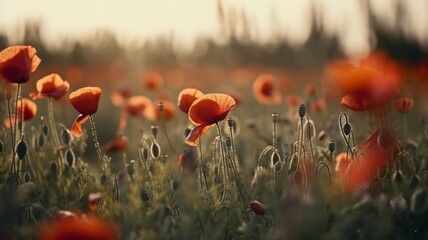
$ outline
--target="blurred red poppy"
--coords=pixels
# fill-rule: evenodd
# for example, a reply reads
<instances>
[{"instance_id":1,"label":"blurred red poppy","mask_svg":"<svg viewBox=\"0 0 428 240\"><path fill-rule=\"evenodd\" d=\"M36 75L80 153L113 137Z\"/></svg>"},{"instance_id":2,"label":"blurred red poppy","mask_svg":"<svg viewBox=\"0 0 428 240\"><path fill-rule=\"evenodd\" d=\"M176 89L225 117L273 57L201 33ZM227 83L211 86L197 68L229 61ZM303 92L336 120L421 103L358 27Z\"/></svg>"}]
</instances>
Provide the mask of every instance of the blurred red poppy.
<instances>
[{"instance_id":1,"label":"blurred red poppy","mask_svg":"<svg viewBox=\"0 0 428 240\"><path fill-rule=\"evenodd\" d=\"M351 165L352 161L352 155L345 152L342 152L336 156L336 160L335 171L338 172L343 175L347 173L348 167Z\"/></svg>"},{"instance_id":2,"label":"blurred red poppy","mask_svg":"<svg viewBox=\"0 0 428 240\"><path fill-rule=\"evenodd\" d=\"M185 88L179 93L178 98L178 106L183 112L188 113L190 107L194 101L198 98L204 94L199 90L194 88Z\"/></svg>"},{"instance_id":3,"label":"blurred red poppy","mask_svg":"<svg viewBox=\"0 0 428 240\"><path fill-rule=\"evenodd\" d=\"M316 89L314 84L307 84L305 87L304 91L306 96L311 97L309 96L314 96L316 92Z\"/></svg>"},{"instance_id":4,"label":"blurred red poppy","mask_svg":"<svg viewBox=\"0 0 428 240\"><path fill-rule=\"evenodd\" d=\"M37 92L30 93L30 97L34 100L38 99L42 99L47 96L52 97L57 100L63 97L68 91L70 87L69 83L68 82L63 80L58 74L54 73L53 73L42 78L37 81L36 86Z\"/></svg>"},{"instance_id":5,"label":"blurred red poppy","mask_svg":"<svg viewBox=\"0 0 428 240\"><path fill-rule=\"evenodd\" d=\"M125 128L127 124L127 120L128 116L135 117L143 117L147 119L148 120L152 121L156 120L156 112L155 107L152 101L148 98L144 96L134 96L128 99L125 104L123 109L122 114L119 125L119 130L123 130Z\"/></svg>"},{"instance_id":6,"label":"blurred red poppy","mask_svg":"<svg viewBox=\"0 0 428 240\"><path fill-rule=\"evenodd\" d=\"M341 104L355 111L362 111L374 109L382 110L386 108L392 99L399 91L398 86L402 76L396 67L377 55L372 55L367 58L359 61L355 63L347 61L337 61L330 64L327 68L327 73L342 92L343 94Z\"/></svg>"},{"instance_id":7,"label":"blurred red poppy","mask_svg":"<svg viewBox=\"0 0 428 240\"><path fill-rule=\"evenodd\" d=\"M124 137L118 139L112 140L106 143L103 147L103 151L104 153L108 153L116 151L125 151L128 146L128 139Z\"/></svg>"},{"instance_id":8,"label":"blurred red poppy","mask_svg":"<svg viewBox=\"0 0 428 240\"><path fill-rule=\"evenodd\" d=\"M126 101L131 95L131 88L127 86L122 86L111 93L110 98L110 99L113 104L114 105L119 107L123 106L126 102Z\"/></svg>"},{"instance_id":9,"label":"blurred red poppy","mask_svg":"<svg viewBox=\"0 0 428 240\"><path fill-rule=\"evenodd\" d=\"M321 99L318 99L310 104L310 111L313 112L322 112L326 107L326 103L324 99L320 98Z\"/></svg>"},{"instance_id":10,"label":"blurred red poppy","mask_svg":"<svg viewBox=\"0 0 428 240\"><path fill-rule=\"evenodd\" d=\"M196 161L195 151L191 148L186 148L183 153L178 156L178 165L181 172L186 171L193 172L197 166Z\"/></svg>"},{"instance_id":11,"label":"blurred red poppy","mask_svg":"<svg viewBox=\"0 0 428 240\"><path fill-rule=\"evenodd\" d=\"M191 121L196 125L191 131L189 135L187 136L186 143L192 146L196 146L199 140L203 134L207 131L209 126L223 120L228 115L229 111L235 108L236 104L235 100L230 96L225 94L217 93L211 94L206 94L194 101L189 110L188 114Z\"/></svg>"},{"instance_id":12,"label":"blurred red poppy","mask_svg":"<svg viewBox=\"0 0 428 240\"><path fill-rule=\"evenodd\" d=\"M82 132L81 125L88 120L89 115L96 113L98 109L99 100L102 92L99 87L84 87L72 92L69 96L71 105L77 110L80 114L76 119L70 131L74 136L79 137L83 135L83 130Z\"/></svg>"},{"instance_id":13,"label":"blurred red poppy","mask_svg":"<svg viewBox=\"0 0 428 240\"><path fill-rule=\"evenodd\" d=\"M4 123L7 128L11 128L11 122L12 124L16 121L20 122L21 121L28 121L32 119L36 116L37 112L37 105L32 101L31 100L26 98L22 98L22 101L18 99L17 108L17 113L9 118L6 119Z\"/></svg>"},{"instance_id":14,"label":"blurred red poppy","mask_svg":"<svg viewBox=\"0 0 428 240\"><path fill-rule=\"evenodd\" d=\"M303 100L297 95L293 95L291 94L286 97L286 101L289 106L293 106L296 107L303 103Z\"/></svg>"},{"instance_id":15,"label":"blurred red poppy","mask_svg":"<svg viewBox=\"0 0 428 240\"><path fill-rule=\"evenodd\" d=\"M7 81L11 83L24 83L28 81L31 73L35 71L41 61L39 57L36 54L36 49L30 46L12 46L5 49L0 52L0 76Z\"/></svg>"},{"instance_id":16,"label":"blurred red poppy","mask_svg":"<svg viewBox=\"0 0 428 240\"><path fill-rule=\"evenodd\" d=\"M54 223L50 223L45 225L41 227L39 234L40 239L49 240L66 240L70 239L89 240L115 240L119 239L119 235L117 227L112 223L105 220L99 217L93 216L87 216L83 215L83 216L70 217Z\"/></svg>"},{"instance_id":17,"label":"blurred red poppy","mask_svg":"<svg viewBox=\"0 0 428 240\"><path fill-rule=\"evenodd\" d=\"M159 119L162 117L165 120L169 120L173 119L176 115L177 111L175 105L171 102L167 100L158 100L154 103L156 111L156 118ZM163 112L160 111L159 106L160 103L164 104L163 105Z\"/></svg>"},{"instance_id":18,"label":"blurred red poppy","mask_svg":"<svg viewBox=\"0 0 428 240\"><path fill-rule=\"evenodd\" d=\"M253 84L253 93L257 101L263 104L268 104L266 105L274 104L278 104L282 101L282 97L279 91L276 89L275 82L276 81L274 76L269 74L262 74L257 78Z\"/></svg>"},{"instance_id":19,"label":"blurred red poppy","mask_svg":"<svg viewBox=\"0 0 428 240\"><path fill-rule=\"evenodd\" d=\"M143 76L142 81L143 86L148 89L151 90L156 90L163 87L163 80L162 76L157 73L153 72L152 72Z\"/></svg>"},{"instance_id":20,"label":"blurred red poppy","mask_svg":"<svg viewBox=\"0 0 428 240\"><path fill-rule=\"evenodd\" d=\"M395 107L398 112L403 113L411 111L414 107L414 102L412 98L406 97L401 97L396 103Z\"/></svg>"}]
</instances>

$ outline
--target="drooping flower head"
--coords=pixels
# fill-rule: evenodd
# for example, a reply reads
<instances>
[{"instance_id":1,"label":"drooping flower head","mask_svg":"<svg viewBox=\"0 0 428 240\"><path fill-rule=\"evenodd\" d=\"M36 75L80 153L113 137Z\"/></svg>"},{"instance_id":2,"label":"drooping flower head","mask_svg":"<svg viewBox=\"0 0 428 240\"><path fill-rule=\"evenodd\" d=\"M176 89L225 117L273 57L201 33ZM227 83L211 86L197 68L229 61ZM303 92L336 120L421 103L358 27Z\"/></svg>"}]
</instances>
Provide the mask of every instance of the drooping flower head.
<instances>
[{"instance_id":1,"label":"drooping flower head","mask_svg":"<svg viewBox=\"0 0 428 240\"><path fill-rule=\"evenodd\" d=\"M9 128L10 127L11 127L10 123L14 123L16 118L17 122L24 121L28 121L32 119L36 116L37 112L37 106L34 102L29 99L23 97L22 101L18 99L17 106L17 113L9 118L8 117L5 121L5 126Z\"/></svg>"},{"instance_id":2,"label":"drooping flower head","mask_svg":"<svg viewBox=\"0 0 428 240\"><path fill-rule=\"evenodd\" d=\"M84 87L72 92L69 96L71 105L77 110L80 114L76 119L71 129L71 132L74 136L79 137L83 135L83 130L82 132L81 125L88 120L89 115L96 113L98 109L99 100L102 92L99 87Z\"/></svg>"},{"instance_id":3,"label":"drooping flower head","mask_svg":"<svg viewBox=\"0 0 428 240\"><path fill-rule=\"evenodd\" d=\"M203 95L203 94L200 90L193 88L185 88L179 93L178 98L178 106L184 113L188 113L190 107L194 101Z\"/></svg>"},{"instance_id":4,"label":"drooping flower head","mask_svg":"<svg viewBox=\"0 0 428 240\"><path fill-rule=\"evenodd\" d=\"M46 76L42 78L37 81L36 86L37 92L30 93L30 97L34 100L38 99L42 99L47 96L53 98L57 100L63 97L68 91L70 87L69 83L61 78L59 74L54 73Z\"/></svg>"},{"instance_id":5,"label":"drooping flower head","mask_svg":"<svg viewBox=\"0 0 428 240\"><path fill-rule=\"evenodd\" d=\"M196 125L191 131L186 140L186 143L190 145L195 146L198 142L201 137L208 129L207 127L218 122L223 120L228 115L229 111L235 108L236 104L235 100L230 96L225 94L217 93L210 94L206 94L195 100L189 109L188 115L191 122Z\"/></svg>"},{"instance_id":6,"label":"drooping flower head","mask_svg":"<svg viewBox=\"0 0 428 240\"><path fill-rule=\"evenodd\" d=\"M7 48L0 52L0 76L7 81L11 83L24 83L28 81L31 73L35 71L41 61L39 57L36 54L36 49L30 46L12 46Z\"/></svg>"},{"instance_id":7,"label":"drooping flower head","mask_svg":"<svg viewBox=\"0 0 428 240\"><path fill-rule=\"evenodd\" d=\"M274 104L278 104L282 101L282 97L280 93L276 88L275 78L273 75L267 74L262 74L257 78L253 84L253 93L257 101L263 104L268 104L266 105Z\"/></svg>"}]
</instances>

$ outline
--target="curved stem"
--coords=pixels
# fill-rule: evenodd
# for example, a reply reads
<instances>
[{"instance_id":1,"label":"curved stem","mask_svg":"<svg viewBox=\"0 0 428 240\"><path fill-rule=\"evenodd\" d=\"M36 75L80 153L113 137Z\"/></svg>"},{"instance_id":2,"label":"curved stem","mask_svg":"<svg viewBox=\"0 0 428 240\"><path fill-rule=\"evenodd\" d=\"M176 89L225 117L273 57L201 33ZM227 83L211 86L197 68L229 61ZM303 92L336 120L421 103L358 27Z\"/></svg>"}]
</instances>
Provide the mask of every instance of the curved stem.
<instances>
[{"instance_id":1,"label":"curved stem","mask_svg":"<svg viewBox=\"0 0 428 240\"><path fill-rule=\"evenodd\" d=\"M326 165L326 163L322 161L318 163L316 167L316 176L318 176L318 170L320 165L322 165L327 169L330 185L331 189L332 187L332 182L331 178L330 169L328 165L327 163Z\"/></svg>"}]
</instances>

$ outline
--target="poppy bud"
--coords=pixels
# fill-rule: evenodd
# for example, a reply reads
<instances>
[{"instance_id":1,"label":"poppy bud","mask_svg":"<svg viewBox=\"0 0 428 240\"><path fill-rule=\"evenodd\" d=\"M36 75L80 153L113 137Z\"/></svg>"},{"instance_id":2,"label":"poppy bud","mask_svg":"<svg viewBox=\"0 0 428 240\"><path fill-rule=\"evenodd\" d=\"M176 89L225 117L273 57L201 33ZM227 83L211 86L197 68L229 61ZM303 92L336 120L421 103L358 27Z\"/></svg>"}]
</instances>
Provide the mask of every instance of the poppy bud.
<instances>
[{"instance_id":1,"label":"poppy bud","mask_svg":"<svg viewBox=\"0 0 428 240\"><path fill-rule=\"evenodd\" d=\"M175 180L172 180L171 185L173 191L177 191L180 185L180 183L177 179L173 179Z\"/></svg>"},{"instance_id":2,"label":"poppy bud","mask_svg":"<svg viewBox=\"0 0 428 240\"><path fill-rule=\"evenodd\" d=\"M43 125L42 130L44 135L47 136L48 134L48 127L45 125Z\"/></svg>"},{"instance_id":3,"label":"poppy bud","mask_svg":"<svg viewBox=\"0 0 428 240\"><path fill-rule=\"evenodd\" d=\"M343 126L343 131L346 136L348 136L350 134L351 130L351 124L350 126L349 122L346 122Z\"/></svg>"},{"instance_id":4,"label":"poppy bud","mask_svg":"<svg viewBox=\"0 0 428 240\"><path fill-rule=\"evenodd\" d=\"M141 200L145 201L143 202L148 202L150 200L150 196L148 192L144 189L141 189L140 192L140 196Z\"/></svg>"},{"instance_id":5,"label":"poppy bud","mask_svg":"<svg viewBox=\"0 0 428 240\"><path fill-rule=\"evenodd\" d=\"M4 152L3 151L4 145L2 141L0 139L0 153Z\"/></svg>"},{"instance_id":6,"label":"poppy bud","mask_svg":"<svg viewBox=\"0 0 428 240\"><path fill-rule=\"evenodd\" d=\"M335 149L335 141L331 140L330 142L329 140L328 148L331 154L332 153L333 153Z\"/></svg>"},{"instance_id":7,"label":"poppy bud","mask_svg":"<svg viewBox=\"0 0 428 240\"><path fill-rule=\"evenodd\" d=\"M64 128L61 134L61 137L63 144L68 145L69 145L72 140L72 136L69 131L69 130Z\"/></svg>"},{"instance_id":8,"label":"poppy bud","mask_svg":"<svg viewBox=\"0 0 428 240\"><path fill-rule=\"evenodd\" d=\"M135 172L135 161L133 160L131 160L129 164L127 166L127 170L128 174L132 176Z\"/></svg>"},{"instance_id":9,"label":"poppy bud","mask_svg":"<svg viewBox=\"0 0 428 240\"><path fill-rule=\"evenodd\" d=\"M299 116L301 119L305 116L306 112L306 106L303 104L302 103L299 107L298 112Z\"/></svg>"},{"instance_id":10,"label":"poppy bud","mask_svg":"<svg viewBox=\"0 0 428 240\"><path fill-rule=\"evenodd\" d=\"M227 120L227 123L229 127L234 127L234 121L230 116Z\"/></svg>"},{"instance_id":11,"label":"poppy bud","mask_svg":"<svg viewBox=\"0 0 428 240\"><path fill-rule=\"evenodd\" d=\"M257 215L264 215L266 211L265 205L260 202L256 200L255 200L251 202L250 205L251 210Z\"/></svg>"},{"instance_id":12,"label":"poppy bud","mask_svg":"<svg viewBox=\"0 0 428 240\"><path fill-rule=\"evenodd\" d=\"M53 175L56 175L57 173L58 168L56 162L51 162L50 166L50 170Z\"/></svg>"},{"instance_id":13,"label":"poppy bud","mask_svg":"<svg viewBox=\"0 0 428 240\"><path fill-rule=\"evenodd\" d=\"M274 151L271 156L271 160L272 166L275 166L277 162L278 163L281 159L281 158L277 151Z\"/></svg>"},{"instance_id":14,"label":"poppy bud","mask_svg":"<svg viewBox=\"0 0 428 240\"><path fill-rule=\"evenodd\" d=\"M37 139L36 144L36 149L39 149L43 147L45 142L45 136L42 132L42 135L41 133Z\"/></svg>"},{"instance_id":15,"label":"poppy bud","mask_svg":"<svg viewBox=\"0 0 428 240\"><path fill-rule=\"evenodd\" d=\"M31 182L31 175L27 170L24 174L24 180L27 184L30 180Z\"/></svg>"},{"instance_id":16,"label":"poppy bud","mask_svg":"<svg viewBox=\"0 0 428 240\"><path fill-rule=\"evenodd\" d=\"M20 160L24 159L27 153L27 145L23 139L23 137L22 137L17 146L17 147L16 151L18 156Z\"/></svg>"},{"instance_id":17,"label":"poppy bud","mask_svg":"<svg viewBox=\"0 0 428 240\"><path fill-rule=\"evenodd\" d=\"M103 185L108 182L106 181L108 180L107 176L103 174L102 176L101 174L100 181L101 185Z\"/></svg>"},{"instance_id":18,"label":"poppy bud","mask_svg":"<svg viewBox=\"0 0 428 240\"><path fill-rule=\"evenodd\" d=\"M67 164L70 166L68 167L72 167L75 160L75 156L73 151L71 149L67 149L66 153L65 156L66 154L66 158Z\"/></svg>"},{"instance_id":19,"label":"poppy bud","mask_svg":"<svg viewBox=\"0 0 428 240\"><path fill-rule=\"evenodd\" d=\"M151 126L151 130L154 137L156 138L156 137L158 133L158 126Z\"/></svg>"},{"instance_id":20,"label":"poppy bud","mask_svg":"<svg viewBox=\"0 0 428 240\"><path fill-rule=\"evenodd\" d=\"M149 157L149 154L147 148L143 148L142 153L142 157L143 159L141 160L147 161Z\"/></svg>"},{"instance_id":21,"label":"poppy bud","mask_svg":"<svg viewBox=\"0 0 428 240\"><path fill-rule=\"evenodd\" d=\"M278 113L273 113L272 116L272 121L273 123L277 123L279 118L279 117Z\"/></svg>"},{"instance_id":22,"label":"poppy bud","mask_svg":"<svg viewBox=\"0 0 428 240\"><path fill-rule=\"evenodd\" d=\"M159 145L155 142L153 143L152 144L150 150L151 148L151 154L153 157L153 158L157 159L161 154L161 150Z\"/></svg>"},{"instance_id":23,"label":"poppy bud","mask_svg":"<svg viewBox=\"0 0 428 240\"><path fill-rule=\"evenodd\" d=\"M159 102L158 107L159 107L159 111L162 113L164 110L164 106L163 102Z\"/></svg>"}]
</instances>

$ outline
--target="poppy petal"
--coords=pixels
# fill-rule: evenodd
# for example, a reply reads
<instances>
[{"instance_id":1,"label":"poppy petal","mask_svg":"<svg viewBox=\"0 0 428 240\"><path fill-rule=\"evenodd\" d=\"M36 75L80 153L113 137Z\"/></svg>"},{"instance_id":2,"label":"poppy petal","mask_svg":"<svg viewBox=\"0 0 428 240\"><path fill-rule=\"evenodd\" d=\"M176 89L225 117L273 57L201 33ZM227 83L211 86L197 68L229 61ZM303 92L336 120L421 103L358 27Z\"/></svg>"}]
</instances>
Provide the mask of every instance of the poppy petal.
<instances>
[{"instance_id":1,"label":"poppy petal","mask_svg":"<svg viewBox=\"0 0 428 240\"><path fill-rule=\"evenodd\" d=\"M76 137L81 137L83 134L82 127L81 129L82 124L86 122L88 120L89 116L90 115L84 115L80 114L76 119L72 126L71 130L69 131Z\"/></svg>"},{"instance_id":2,"label":"poppy petal","mask_svg":"<svg viewBox=\"0 0 428 240\"><path fill-rule=\"evenodd\" d=\"M197 144L204 133L208 130L207 125L198 125L193 128L187 137L185 141L188 145L195 146L197 146Z\"/></svg>"},{"instance_id":3,"label":"poppy petal","mask_svg":"<svg viewBox=\"0 0 428 240\"><path fill-rule=\"evenodd\" d=\"M194 101L189 110L189 119L196 125L210 125L218 122L224 119L227 115L230 110L234 109L236 105L236 101L230 96L225 94L214 93L204 95Z\"/></svg>"}]
</instances>

